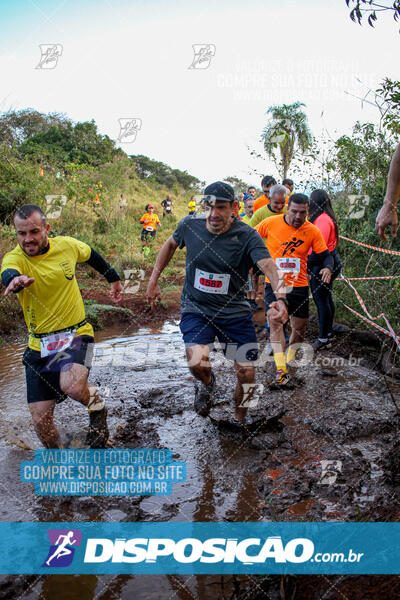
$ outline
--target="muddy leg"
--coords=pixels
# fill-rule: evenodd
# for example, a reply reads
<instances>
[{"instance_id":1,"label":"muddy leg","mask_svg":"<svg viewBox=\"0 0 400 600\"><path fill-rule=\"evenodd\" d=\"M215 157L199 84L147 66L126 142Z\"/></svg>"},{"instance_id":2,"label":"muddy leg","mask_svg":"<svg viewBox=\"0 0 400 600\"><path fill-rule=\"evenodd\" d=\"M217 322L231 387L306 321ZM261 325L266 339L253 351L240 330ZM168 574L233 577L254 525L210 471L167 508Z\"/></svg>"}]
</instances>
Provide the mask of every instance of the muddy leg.
<instances>
[{"instance_id":1,"label":"muddy leg","mask_svg":"<svg viewBox=\"0 0 400 600\"><path fill-rule=\"evenodd\" d=\"M54 417L53 419L55 404L56 404L55 400L45 400L47 401L42 401L30 403L29 407L36 433L45 448L52 449L63 448L58 431L54 423Z\"/></svg>"},{"instance_id":2,"label":"muddy leg","mask_svg":"<svg viewBox=\"0 0 400 600\"><path fill-rule=\"evenodd\" d=\"M210 349L208 345L195 345L186 349L186 354L190 371L194 377L206 385L208 385L211 381L211 366L209 362L209 357Z\"/></svg>"},{"instance_id":3,"label":"muddy leg","mask_svg":"<svg viewBox=\"0 0 400 600\"><path fill-rule=\"evenodd\" d=\"M242 421L244 420L247 412L247 407L252 395L254 392L254 386L243 387L243 384L254 384L255 376L255 368L250 364L234 362L237 378L237 382L235 390L235 419Z\"/></svg>"}]
</instances>

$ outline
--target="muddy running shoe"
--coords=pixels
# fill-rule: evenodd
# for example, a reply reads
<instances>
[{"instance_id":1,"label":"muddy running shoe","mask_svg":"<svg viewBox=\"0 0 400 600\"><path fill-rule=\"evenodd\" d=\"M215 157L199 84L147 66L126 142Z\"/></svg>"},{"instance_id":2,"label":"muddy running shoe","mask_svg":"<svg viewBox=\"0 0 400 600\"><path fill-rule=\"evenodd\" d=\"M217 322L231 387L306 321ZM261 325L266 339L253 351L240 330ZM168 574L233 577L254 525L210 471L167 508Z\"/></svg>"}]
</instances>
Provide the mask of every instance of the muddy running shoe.
<instances>
[{"instance_id":1,"label":"muddy running shoe","mask_svg":"<svg viewBox=\"0 0 400 600\"><path fill-rule=\"evenodd\" d=\"M290 374L282 369L278 369L276 372L275 379L271 382L269 384L269 388L274 390L275 389L282 389L286 387L286 386L290 387L291 378Z\"/></svg>"},{"instance_id":2,"label":"muddy running shoe","mask_svg":"<svg viewBox=\"0 0 400 600\"><path fill-rule=\"evenodd\" d=\"M100 410L90 412L89 415L90 421L88 433L86 439L86 444L93 449L100 449L105 448L109 437L109 432L107 424L107 408L105 405L104 408Z\"/></svg>"},{"instance_id":3,"label":"muddy running shoe","mask_svg":"<svg viewBox=\"0 0 400 600\"><path fill-rule=\"evenodd\" d=\"M317 339L312 345L313 350L316 352L320 350L327 349L331 348L332 344L330 339L324 342Z\"/></svg>"},{"instance_id":4,"label":"muddy running shoe","mask_svg":"<svg viewBox=\"0 0 400 600\"><path fill-rule=\"evenodd\" d=\"M332 342L336 340L337 338L333 332L328 333L328 337L327 335L329 341Z\"/></svg>"},{"instance_id":5,"label":"muddy running shoe","mask_svg":"<svg viewBox=\"0 0 400 600\"><path fill-rule=\"evenodd\" d=\"M199 381L195 381L195 392L194 409L197 414L204 417L208 416L210 410L213 405L213 394L215 387L215 377L213 372L211 372L211 382L207 385Z\"/></svg>"}]
</instances>

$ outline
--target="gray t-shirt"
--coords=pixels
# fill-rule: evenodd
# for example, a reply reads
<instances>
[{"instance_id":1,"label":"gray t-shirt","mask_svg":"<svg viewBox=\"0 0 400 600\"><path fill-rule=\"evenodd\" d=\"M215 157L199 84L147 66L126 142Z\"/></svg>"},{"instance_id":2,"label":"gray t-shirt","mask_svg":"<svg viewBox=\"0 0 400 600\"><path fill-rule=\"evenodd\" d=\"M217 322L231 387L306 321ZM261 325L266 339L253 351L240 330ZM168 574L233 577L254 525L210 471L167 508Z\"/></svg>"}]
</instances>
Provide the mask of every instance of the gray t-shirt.
<instances>
[{"instance_id":1,"label":"gray t-shirt","mask_svg":"<svg viewBox=\"0 0 400 600\"><path fill-rule=\"evenodd\" d=\"M186 246L187 250L186 267L186 275L181 298L181 313L198 312L218 318L233 318L247 315L252 310L246 300L246 286L249 270L259 260L271 257L260 235L252 228L236 218L227 232L220 234L213 234L207 230L205 218L198 219L188 216L179 223L172 236L181 249Z\"/></svg>"}]
</instances>

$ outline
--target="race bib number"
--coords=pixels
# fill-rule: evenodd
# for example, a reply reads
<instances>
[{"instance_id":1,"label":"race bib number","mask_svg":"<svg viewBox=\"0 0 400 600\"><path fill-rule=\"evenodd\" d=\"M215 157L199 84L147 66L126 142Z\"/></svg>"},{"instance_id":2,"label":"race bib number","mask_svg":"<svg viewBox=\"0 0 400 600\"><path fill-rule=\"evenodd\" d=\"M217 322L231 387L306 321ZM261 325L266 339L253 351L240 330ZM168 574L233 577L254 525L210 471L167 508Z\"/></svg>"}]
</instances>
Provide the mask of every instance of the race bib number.
<instances>
[{"instance_id":1,"label":"race bib number","mask_svg":"<svg viewBox=\"0 0 400 600\"><path fill-rule=\"evenodd\" d=\"M278 270L280 270L284 273L300 273L300 258L288 257L283 257L281 258L276 258L275 260Z\"/></svg>"},{"instance_id":2,"label":"race bib number","mask_svg":"<svg viewBox=\"0 0 400 600\"><path fill-rule=\"evenodd\" d=\"M154 231L154 227L150 225L146 225L145 227L146 231Z\"/></svg>"},{"instance_id":3,"label":"race bib number","mask_svg":"<svg viewBox=\"0 0 400 600\"><path fill-rule=\"evenodd\" d=\"M210 293L227 294L228 292L230 278L230 274L218 274L206 272L196 268L195 275L194 287L199 290L205 292Z\"/></svg>"},{"instance_id":4,"label":"race bib number","mask_svg":"<svg viewBox=\"0 0 400 600\"><path fill-rule=\"evenodd\" d=\"M68 331L62 332L54 334L40 338L41 353L41 357L45 357L49 356L66 349L71 346L73 340L76 332L76 330L70 330Z\"/></svg>"}]
</instances>

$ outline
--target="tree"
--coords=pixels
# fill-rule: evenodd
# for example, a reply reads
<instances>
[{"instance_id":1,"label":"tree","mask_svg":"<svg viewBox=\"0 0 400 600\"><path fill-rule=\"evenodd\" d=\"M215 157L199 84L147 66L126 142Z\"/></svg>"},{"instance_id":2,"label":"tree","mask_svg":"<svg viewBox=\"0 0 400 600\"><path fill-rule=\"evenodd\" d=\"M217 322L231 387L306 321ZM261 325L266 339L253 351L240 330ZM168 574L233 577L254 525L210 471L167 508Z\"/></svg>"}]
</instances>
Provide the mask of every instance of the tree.
<instances>
[{"instance_id":1,"label":"tree","mask_svg":"<svg viewBox=\"0 0 400 600\"><path fill-rule=\"evenodd\" d=\"M377 21L377 13L390 11L393 15L394 20L398 21L400 17L400 0L390 1L384 4L380 1L376 2L373 0L345 0L346 4L349 8L353 7L350 12L350 17L353 22L357 22L361 25L364 18L367 17L368 24L372 27L374 27L374 22Z\"/></svg>"},{"instance_id":2,"label":"tree","mask_svg":"<svg viewBox=\"0 0 400 600\"><path fill-rule=\"evenodd\" d=\"M307 115L300 109L306 104L298 102L288 105L285 104L272 106L265 112L271 115L271 120L264 129L261 138L264 144L264 148L268 155L277 163L275 154L277 149L279 149L280 161L276 166L281 170L283 178L287 177L290 164L294 156L305 153L311 147L312 141L312 136L308 124Z\"/></svg>"},{"instance_id":3,"label":"tree","mask_svg":"<svg viewBox=\"0 0 400 600\"><path fill-rule=\"evenodd\" d=\"M230 176L223 179L232 186L236 195L240 193L246 193L248 189L251 186L239 178L235 176Z\"/></svg>"},{"instance_id":4,"label":"tree","mask_svg":"<svg viewBox=\"0 0 400 600\"><path fill-rule=\"evenodd\" d=\"M65 128L71 121L64 114L54 113L44 114L30 108L17 111L8 111L0 116L0 142L3 142L9 146L20 144L30 137L47 131L53 125L58 125Z\"/></svg>"}]
</instances>

